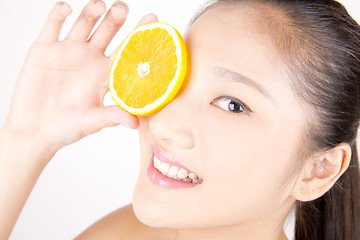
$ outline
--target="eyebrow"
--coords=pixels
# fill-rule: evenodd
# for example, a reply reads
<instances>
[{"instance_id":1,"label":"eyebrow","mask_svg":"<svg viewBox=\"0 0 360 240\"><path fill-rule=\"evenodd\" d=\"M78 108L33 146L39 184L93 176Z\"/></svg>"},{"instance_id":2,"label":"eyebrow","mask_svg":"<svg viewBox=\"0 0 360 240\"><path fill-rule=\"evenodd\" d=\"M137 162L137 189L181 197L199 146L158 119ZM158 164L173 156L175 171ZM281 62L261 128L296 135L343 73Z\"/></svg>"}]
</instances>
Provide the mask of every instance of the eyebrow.
<instances>
[{"instance_id":1,"label":"eyebrow","mask_svg":"<svg viewBox=\"0 0 360 240\"><path fill-rule=\"evenodd\" d=\"M259 92L267 98L274 102L274 101L270 94L266 91L264 89L261 85L254 80L239 73L223 67L217 66L212 66L211 68L215 74L216 75L222 77L224 77L229 80L233 82L238 82L246 85L253 88Z\"/></svg>"}]
</instances>

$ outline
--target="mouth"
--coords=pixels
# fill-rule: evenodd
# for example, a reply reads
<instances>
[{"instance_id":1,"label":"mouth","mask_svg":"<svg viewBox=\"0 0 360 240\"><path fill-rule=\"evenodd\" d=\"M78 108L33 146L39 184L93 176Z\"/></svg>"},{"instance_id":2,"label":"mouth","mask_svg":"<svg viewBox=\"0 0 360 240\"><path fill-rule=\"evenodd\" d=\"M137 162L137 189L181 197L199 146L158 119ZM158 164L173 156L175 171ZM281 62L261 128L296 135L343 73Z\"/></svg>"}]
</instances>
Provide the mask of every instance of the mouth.
<instances>
[{"instance_id":1,"label":"mouth","mask_svg":"<svg viewBox=\"0 0 360 240\"><path fill-rule=\"evenodd\" d=\"M153 162L155 168L161 172L164 176L174 179L183 181L189 183L201 183L203 180L195 173L183 168L177 166L171 165L158 159L155 155L154 157Z\"/></svg>"},{"instance_id":2,"label":"mouth","mask_svg":"<svg viewBox=\"0 0 360 240\"><path fill-rule=\"evenodd\" d=\"M154 154L147 171L149 177L151 181L157 185L173 188L191 187L199 184L203 182L203 179L199 175L180 164L175 158L168 153L161 150L155 145L153 145Z\"/></svg>"}]
</instances>

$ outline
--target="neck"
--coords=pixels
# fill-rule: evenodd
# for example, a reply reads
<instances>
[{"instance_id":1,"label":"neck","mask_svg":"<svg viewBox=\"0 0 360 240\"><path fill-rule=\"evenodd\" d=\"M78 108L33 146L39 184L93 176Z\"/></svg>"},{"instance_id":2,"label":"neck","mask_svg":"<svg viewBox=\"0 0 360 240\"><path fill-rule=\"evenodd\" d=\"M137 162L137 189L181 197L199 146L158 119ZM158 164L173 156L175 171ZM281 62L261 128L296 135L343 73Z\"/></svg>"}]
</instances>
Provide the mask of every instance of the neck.
<instances>
[{"instance_id":1,"label":"neck","mask_svg":"<svg viewBox=\"0 0 360 240\"><path fill-rule=\"evenodd\" d=\"M288 240L283 230L283 226L287 216L288 212L287 213L279 214L276 216L272 215L272 217L266 218L261 219L257 218L252 221L247 221L246 223L242 223L231 225L218 227L195 229L179 229L174 239L179 240L195 239L202 240L216 240L220 239L225 240L241 239L248 240L248 239L255 240Z\"/></svg>"},{"instance_id":2,"label":"neck","mask_svg":"<svg viewBox=\"0 0 360 240\"><path fill-rule=\"evenodd\" d=\"M195 239L202 240L216 240L220 239L225 240L241 239L248 240L248 239L255 240L288 240L285 234L281 228L275 231L267 231L261 227L254 229L250 231L243 229L242 231L239 227L234 228L227 226L227 227L207 229L187 230L178 230L177 237L174 239L179 240Z\"/></svg>"}]
</instances>

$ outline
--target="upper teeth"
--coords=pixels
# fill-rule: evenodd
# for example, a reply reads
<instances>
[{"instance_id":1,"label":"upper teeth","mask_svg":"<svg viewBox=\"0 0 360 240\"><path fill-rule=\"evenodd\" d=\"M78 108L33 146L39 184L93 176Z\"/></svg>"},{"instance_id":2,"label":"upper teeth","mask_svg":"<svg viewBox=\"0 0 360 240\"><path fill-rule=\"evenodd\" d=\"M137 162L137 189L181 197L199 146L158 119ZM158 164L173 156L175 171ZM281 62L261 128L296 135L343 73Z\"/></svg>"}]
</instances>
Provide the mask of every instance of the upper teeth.
<instances>
[{"instance_id":1,"label":"upper teeth","mask_svg":"<svg viewBox=\"0 0 360 240\"><path fill-rule=\"evenodd\" d=\"M159 170L162 174L170 178L173 178L178 180L187 181L185 182L202 183L202 179L198 177L197 173L189 172L188 170L175 166L173 166L167 163L165 163L161 161L156 157L154 157L154 167Z\"/></svg>"}]
</instances>

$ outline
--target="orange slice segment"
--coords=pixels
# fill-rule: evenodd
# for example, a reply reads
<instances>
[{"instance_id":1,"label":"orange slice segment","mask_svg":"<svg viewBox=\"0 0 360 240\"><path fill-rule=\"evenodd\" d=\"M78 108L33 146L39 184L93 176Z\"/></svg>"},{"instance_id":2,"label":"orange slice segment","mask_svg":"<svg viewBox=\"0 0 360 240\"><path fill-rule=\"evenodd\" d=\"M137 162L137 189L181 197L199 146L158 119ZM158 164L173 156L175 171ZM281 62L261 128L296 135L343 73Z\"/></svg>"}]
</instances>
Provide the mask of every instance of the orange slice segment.
<instances>
[{"instance_id":1,"label":"orange slice segment","mask_svg":"<svg viewBox=\"0 0 360 240\"><path fill-rule=\"evenodd\" d=\"M158 111L171 101L176 95L184 80L187 68L187 52L183 38L173 27L168 24L159 22L146 24L136 28L126 37L115 55L111 68L109 80L109 87L111 95L116 104L130 113L134 115L149 115Z\"/></svg>"}]
</instances>

